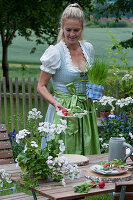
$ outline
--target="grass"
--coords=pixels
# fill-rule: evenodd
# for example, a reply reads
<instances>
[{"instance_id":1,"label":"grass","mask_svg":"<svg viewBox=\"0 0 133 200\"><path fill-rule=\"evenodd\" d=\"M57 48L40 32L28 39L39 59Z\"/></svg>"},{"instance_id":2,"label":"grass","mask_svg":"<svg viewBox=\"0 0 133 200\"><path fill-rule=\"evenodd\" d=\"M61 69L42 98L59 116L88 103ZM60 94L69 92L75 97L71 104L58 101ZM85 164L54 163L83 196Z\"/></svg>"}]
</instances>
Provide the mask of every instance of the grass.
<instances>
[{"instance_id":1,"label":"grass","mask_svg":"<svg viewBox=\"0 0 133 200\"><path fill-rule=\"evenodd\" d=\"M111 193L106 193L108 194L103 194L92 196L87 197L82 200L112 200L113 198L113 194Z\"/></svg>"},{"instance_id":2,"label":"grass","mask_svg":"<svg viewBox=\"0 0 133 200\"><path fill-rule=\"evenodd\" d=\"M84 34L86 41L87 41L93 44L95 51L95 57L98 58L105 58L103 59L108 60L108 56L109 56L107 48L111 46L109 45L112 45L112 42L107 33L107 28L86 28ZM114 34L116 39L121 40L119 41L128 39L132 37L132 28L110 28L109 30L113 31L112 32L112 34ZM128 60L130 68L132 65L133 67L133 59L132 55L133 53L133 49L129 48L127 49L128 55L127 53L126 59Z\"/></svg>"},{"instance_id":3,"label":"grass","mask_svg":"<svg viewBox=\"0 0 133 200\"><path fill-rule=\"evenodd\" d=\"M8 57L9 65L9 76L13 78L17 77L22 80L22 77L29 78L27 77L35 78L39 79L40 69L40 64L41 66L40 58L48 46L47 44L38 46L37 49L34 54L30 54L31 49L35 46L35 37L32 37L33 41L31 42L27 41L24 37L17 36L13 41L12 45L10 46L9 47ZM112 46L112 42L107 33L107 29L105 28L85 28L84 35L85 40L92 43L94 47L95 51L95 58L101 58L107 61L109 61L108 56L109 58L109 54L107 48L111 47ZM122 40L126 40L126 39L131 37L132 35L132 28L110 28L110 29L117 39ZM132 56L133 52L133 49L129 48L128 47L126 58L129 63L129 67L133 67L133 60ZM0 77L4 76L3 75L2 68L0 65ZM121 65L122 70L123 69L128 69L123 66ZM0 62L2 58L2 55L0 55ZM0 43L1 45L1 40Z\"/></svg>"},{"instance_id":4,"label":"grass","mask_svg":"<svg viewBox=\"0 0 133 200\"><path fill-rule=\"evenodd\" d=\"M8 59L10 64L11 63L39 65L41 64L40 59L45 50L48 46L47 44L37 46L37 48L34 54L30 54L31 49L35 46L35 37L32 37L33 42L32 40L31 42L24 39L26 38L18 36L16 38L15 37L11 46L9 46ZM108 59L108 54L107 47L109 47L112 43L112 42L107 33L107 29L105 28L85 28L84 35L86 41L90 42L94 45L96 58L100 58L105 57L103 58ZM132 34L132 28L111 28L108 30L111 30L114 35L115 35L116 39L123 40L127 40L125 39L131 38ZM128 55L126 57L130 64L128 65L131 66L132 64L132 57L133 49L128 48L130 49L126 50L128 51ZM0 62L2 57L3 56L0 56ZM1 45L1 40L0 43Z\"/></svg>"},{"instance_id":5,"label":"grass","mask_svg":"<svg viewBox=\"0 0 133 200\"><path fill-rule=\"evenodd\" d=\"M11 64L10 62L9 67L9 76L13 78L11 79L15 79L15 77L18 77L19 81L20 80L23 78L27 79L26 80L30 77L33 80L35 78L38 80L40 73L40 67L39 65L23 64ZM0 64L0 77L4 76L3 75L2 72L2 68Z\"/></svg>"}]
</instances>

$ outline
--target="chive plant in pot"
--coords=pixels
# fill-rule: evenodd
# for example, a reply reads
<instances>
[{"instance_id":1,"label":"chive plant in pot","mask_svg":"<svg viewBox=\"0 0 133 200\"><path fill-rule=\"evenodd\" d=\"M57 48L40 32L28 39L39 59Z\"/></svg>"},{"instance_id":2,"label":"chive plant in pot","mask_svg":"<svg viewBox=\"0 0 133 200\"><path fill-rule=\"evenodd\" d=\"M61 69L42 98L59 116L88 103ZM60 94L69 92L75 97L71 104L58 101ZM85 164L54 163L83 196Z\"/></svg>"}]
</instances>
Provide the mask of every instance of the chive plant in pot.
<instances>
[{"instance_id":1,"label":"chive plant in pot","mask_svg":"<svg viewBox=\"0 0 133 200\"><path fill-rule=\"evenodd\" d=\"M87 86L86 93L88 100L89 98L94 99L100 100L100 99L102 96L103 90L104 92L104 88L103 86L107 79L108 75L108 68L107 63L103 60L96 59L93 64L92 66L88 64L87 67L88 83L87 81L86 88Z\"/></svg>"}]
</instances>

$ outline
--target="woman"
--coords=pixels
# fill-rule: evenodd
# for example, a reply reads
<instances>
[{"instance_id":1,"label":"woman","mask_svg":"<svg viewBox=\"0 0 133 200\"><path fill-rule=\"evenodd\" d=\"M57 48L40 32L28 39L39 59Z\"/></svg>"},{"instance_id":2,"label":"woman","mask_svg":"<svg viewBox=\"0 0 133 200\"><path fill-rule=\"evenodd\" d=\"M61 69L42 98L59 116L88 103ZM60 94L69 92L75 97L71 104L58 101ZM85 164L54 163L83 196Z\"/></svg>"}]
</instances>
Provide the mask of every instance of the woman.
<instances>
[{"instance_id":1,"label":"woman","mask_svg":"<svg viewBox=\"0 0 133 200\"><path fill-rule=\"evenodd\" d=\"M61 135L59 139L63 139L66 148L65 153L87 155L100 153L99 141L96 120L96 115L95 110L92 99L87 100L85 92L86 90L86 83L87 77L85 72L86 70L86 64L88 63L92 64L94 57L94 50L92 45L82 40L83 27L84 19L83 11L79 5L75 3L68 6L64 11L61 18L61 24L60 31L58 37L58 42L55 46L51 45L44 53L40 59L42 63L41 67L41 71L40 78L38 84L38 91L44 98L49 104L45 120L49 122L57 123L60 119L56 112L64 108L69 108L73 106L79 106L85 110L89 111L87 115L80 119L78 118L67 118L67 130L65 135ZM49 81L51 77L54 90L54 96L50 94L47 88ZM45 146L45 138L42 139L42 148L46 147Z\"/></svg>"}]
</instances>

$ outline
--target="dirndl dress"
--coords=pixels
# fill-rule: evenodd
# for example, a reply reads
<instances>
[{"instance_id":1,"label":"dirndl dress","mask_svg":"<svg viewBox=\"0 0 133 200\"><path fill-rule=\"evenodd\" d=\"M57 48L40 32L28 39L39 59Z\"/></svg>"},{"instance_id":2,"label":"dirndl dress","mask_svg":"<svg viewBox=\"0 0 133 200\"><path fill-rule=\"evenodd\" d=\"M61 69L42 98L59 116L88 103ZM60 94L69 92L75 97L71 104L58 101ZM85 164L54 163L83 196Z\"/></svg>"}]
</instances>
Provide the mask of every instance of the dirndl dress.
<instances>
[{"instance_id":1,"label":"dirndl dress","mask_svg":"<svg viewBox=\"0 0 133 200\"><path fill-rule=\"evenodd\" d=\"M57 45L52 45L45 51L40 60L41 60L42 64L40 68L45 71L49 73L53 74L52 79L52 83L54 91L54 96L64 107L69 109L74 106L79 106L83 109L88 111L88 114L83 116L82 118L65 118L67 121L67 125L66 134L62 133L58 136L58 139L63 139L65 146L65 153L70 154L76 154L85 155L98 154L100 153L100 149L98 131L96 119L96 112L94 104L92 99L87 99L86 94L86 86L87 76L86 72L83 72L73 66L69 50L63 41L60 41ZM53 105L49 104L46 115L45 121L52 123L60 123L60 116L58 116ZM82 41L80 43L82 50L87 62L92 62L93 57L91 49L92 45L89 43ZM45 148L46 142L44 136L42 140L41 148Z\"/></svg>"}]
</instances>

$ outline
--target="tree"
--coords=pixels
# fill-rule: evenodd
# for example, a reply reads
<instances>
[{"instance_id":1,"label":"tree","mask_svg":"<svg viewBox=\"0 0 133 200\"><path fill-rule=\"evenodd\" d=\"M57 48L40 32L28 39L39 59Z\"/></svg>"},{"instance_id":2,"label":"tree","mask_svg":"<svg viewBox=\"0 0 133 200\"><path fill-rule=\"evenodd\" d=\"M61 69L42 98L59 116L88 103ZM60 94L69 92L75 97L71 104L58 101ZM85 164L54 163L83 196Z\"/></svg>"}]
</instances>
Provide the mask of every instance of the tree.
<instances>
[{"instance_id":1,"label":"tree","mask_svg":"<svg viewBox=\"0 0 133 200\"><path fill-rule=\"evenodd\" d=\"M9 76L8 53L8 48L11 44L16 35L24 36L27 40L31 40L32 33L33 34L35 34L37 39L36 40L36 44L42 44L46 42L50 44L51 43L55 42L57 36L59 24L59 19L60 15L63 10L68 4L69 3L73 3L76 1L70 0L66 1L62 0L34 0L30 1L24 0L0 0L0 32L2 44L2 63L3 75L6 79L6 83L8 87L9 81ZM91 0L77 0L76 2L80 4L84 9L88 8L92 8Z\"/></svg>"},{"instance_id":2,"label":"tree","mask_svg":"<svg viewBox=\"0 0 133 200\"><path fill-rule=\"evenodd\" d=\"M95 3L99 5L95 6L97 7L97 11L99 14L99 16L112 17L116 17L116 19L117 21L121 19L122 16L126 16L130 14L131 16L133 13L133 0L96 0ZM121 41L120 44L125 48L133 48L133 32L131 37L132 38L130 38L125 41Z\"/></svg>"}]
</instances>

